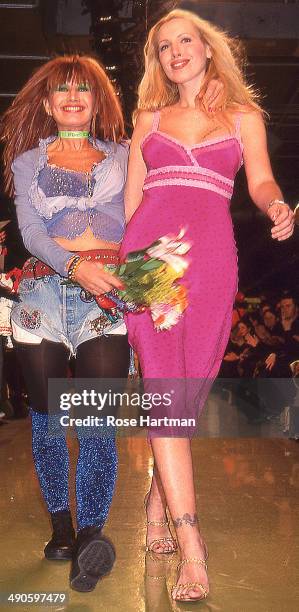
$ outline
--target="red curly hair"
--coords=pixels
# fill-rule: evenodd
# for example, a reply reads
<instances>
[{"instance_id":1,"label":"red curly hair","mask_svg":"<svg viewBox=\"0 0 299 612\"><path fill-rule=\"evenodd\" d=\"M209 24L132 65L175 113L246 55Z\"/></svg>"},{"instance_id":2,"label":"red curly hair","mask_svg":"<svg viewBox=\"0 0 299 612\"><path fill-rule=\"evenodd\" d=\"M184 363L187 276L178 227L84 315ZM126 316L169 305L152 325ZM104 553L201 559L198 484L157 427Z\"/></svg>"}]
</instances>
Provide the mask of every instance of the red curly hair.
<instances>
[{"instance_id":1,"label":"red curly hair","mask_svg":"<svg viewBox=\"0 0 299 612\"><path fill-rule=\"evenodd\" d=\"M92 121L92 137L118 142L124 137L124 122L119 99L104 69L97 60L88 56L68 55L52 59L35 71L31 77L19 92L10 106L3 115L1 122L0 138L4 143L4 188L8 195L13 195L13 180L11 165L14 159L22 153L38 146L39 139L57 134L57 127L53 118L45 112L44 101L57 86L67 82L88 83L93 91L95 98L94 111Z\"/></svg>"}]
</instances>

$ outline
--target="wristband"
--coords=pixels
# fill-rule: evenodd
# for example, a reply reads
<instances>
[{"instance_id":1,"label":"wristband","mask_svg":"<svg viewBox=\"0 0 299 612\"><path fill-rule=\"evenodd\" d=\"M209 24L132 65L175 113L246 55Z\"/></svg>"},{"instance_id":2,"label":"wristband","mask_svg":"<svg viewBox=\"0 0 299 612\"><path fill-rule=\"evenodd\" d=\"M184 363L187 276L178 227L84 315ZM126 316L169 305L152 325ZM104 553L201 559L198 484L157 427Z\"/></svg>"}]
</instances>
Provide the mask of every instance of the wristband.
<instances>
[{"instance_id":1,"label":"wristband","mask_svg":"<svg viewBox=\"0 0 299 612\"><path fill-rule=\"evenodd\" d=\"M72 281L73 282L75 282L75 274L77 269L82 261L86 260L85 259L78 255L79 256L75 256L71 262L68 269L68 279Z\"/></svg>"},{"instance_id":2,"label":"wristband","mask_svg":"<svg viewBox=\"0 0 299 612\"><path fill-rule=\"evenodd\" d=\"M76 278L75 278L78 267L80 266L82 262L86 261L86 258L80 257L78 261L76 261L72 269L71 275L70 276L70 280L74 282L76 282Z\"/></svg>"},{"instance_id":3,"label":"wristband","mask_svg":"<svg viewBox=\"0 0 299 612\"><path fill-rule=\"evenodd\" d=\"M75 259L76 261L79 256L80 255L73 255L67 262L66 266L67 272L68 274L68 272L70 268L70 267L74 261Z\"/></svg>"}]
</instances>

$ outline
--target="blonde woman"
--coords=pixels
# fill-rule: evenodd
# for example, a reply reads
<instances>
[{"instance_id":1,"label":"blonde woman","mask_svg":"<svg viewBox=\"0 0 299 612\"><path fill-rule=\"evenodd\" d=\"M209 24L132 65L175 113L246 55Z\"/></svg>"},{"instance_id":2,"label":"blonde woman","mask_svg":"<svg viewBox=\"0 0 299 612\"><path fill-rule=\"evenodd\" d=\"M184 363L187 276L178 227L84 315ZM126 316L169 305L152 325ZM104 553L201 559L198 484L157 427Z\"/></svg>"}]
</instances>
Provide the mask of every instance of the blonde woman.
<instances>
[{"instance_id":1,"label":"blonde woman","mask_svg":"<svg viewBox=\"0 0 299 612\"><path fill-rule=\"evenodd\" d=\"M279 241L288 238L293 232L293 214L273 177L268 155L263 115L255 94L246 83L231 42L223 32L190 12L175 10L164 17L151 29L145 48L145 73L140 85L135 131L132 138L126 194L126 215L129 222L121 250L122 258L128 252L145 246L164 234L177 234L184 226L187 238L192 243L191 262L183 282L188 288L188 307L179 323L170 330L155 333L148 313L128 317L129 340L139 355L143 376L152 379L187 379L197 381L197 414L205 401L207 385L203 381L212 381L218 372L230 332L233 303L237 288L237 256L229 207L235 176L244 160L250 195L255 203L272 221L271 237ZM155 463L152 485L146 501L148 523L147 546L156 552L165 553L175 551L176 543L169 531L165 513L168 506L175 528L181 555L177 583L172 592L173 599L180 601L193 601L205 598L209 591L207 571L207 549L199 528L196 510L190 439L153 436L151 442ZM224 85L223 107L213 118L200 102L202 92L212 78L221 78Z\"/></svg>"}]
</instances>

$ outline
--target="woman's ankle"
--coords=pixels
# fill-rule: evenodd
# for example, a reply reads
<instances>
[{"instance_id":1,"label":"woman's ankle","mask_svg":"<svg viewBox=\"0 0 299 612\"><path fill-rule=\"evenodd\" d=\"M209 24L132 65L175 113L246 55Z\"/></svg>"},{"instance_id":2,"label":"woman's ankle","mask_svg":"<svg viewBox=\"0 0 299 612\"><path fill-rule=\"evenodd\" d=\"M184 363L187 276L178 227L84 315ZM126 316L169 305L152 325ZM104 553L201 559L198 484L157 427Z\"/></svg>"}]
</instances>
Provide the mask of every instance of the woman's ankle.
<instances>
[{"instance_id":1,"label":"woman's ankle","mask_svg":"<svg viewBox=\"0 0 299 612\"><path fill-rule=\"evenodd\" d=\"M160 495L159 492L151 491L150 491L146 497L145 500L146 509L149 510L155 510L162 511L165 515L166 507L166 500L163 500Z\"/></svg>"},{"instance_id":2,"label":"woman's ankle","mask_svg":"<svg viewBox=\"0 0 299 612\"><path fill-rule=\"evenodd\" d=\"M206 547L204 539L199 529L198 523L192 527L185 527L176 528L176 530L179 546L182 554L189 556L190 555L195 556L199 551L206 550Z\"/></svg>"}]
</instances>

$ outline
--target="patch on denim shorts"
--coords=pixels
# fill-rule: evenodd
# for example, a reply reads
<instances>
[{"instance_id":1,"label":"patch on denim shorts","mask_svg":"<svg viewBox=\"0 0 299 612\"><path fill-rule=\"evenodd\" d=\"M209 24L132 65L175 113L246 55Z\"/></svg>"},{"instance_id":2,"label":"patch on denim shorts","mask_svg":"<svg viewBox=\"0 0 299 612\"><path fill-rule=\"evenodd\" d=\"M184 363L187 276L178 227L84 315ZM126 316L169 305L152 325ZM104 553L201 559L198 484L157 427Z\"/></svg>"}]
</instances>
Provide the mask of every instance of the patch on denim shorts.
<instances>
[{"instance_id":1,"label":"patch on denim shorts","mask_svg":"<svg viewBox=\"0 0 299 612\"><path fill-rule=\"evenodd\" d=\"M94 297L91 293L84 289L83 288L80 292L80 298L83 302L87 303L92 302L94 301Z\"/></svg>"},{"instance_id":2,"label":"patch on denim shorts","mask_svg":"<svg viewBox=\"0 0 299 612\"><path fill-rule=\"evenodd\" d=\"M37 310L33 310L32 312L28 312L24 309L21 309L20 316L20 321L23 328L33 330L39 328L41 324L41 315L39 311Z\"/></svg>"},{"instance_id":3,"label":"patch on denim shorts","mask_svg":"<svg viewBox=\"0 0 299 612\"><path fill-rule=\"evenodd\" d=\"M100 335L104 333L107 328L111 328L111 322L104 313L95 319L90 321L90 331L94 333L94 331Z\"/></svg>"}]
</instances>

